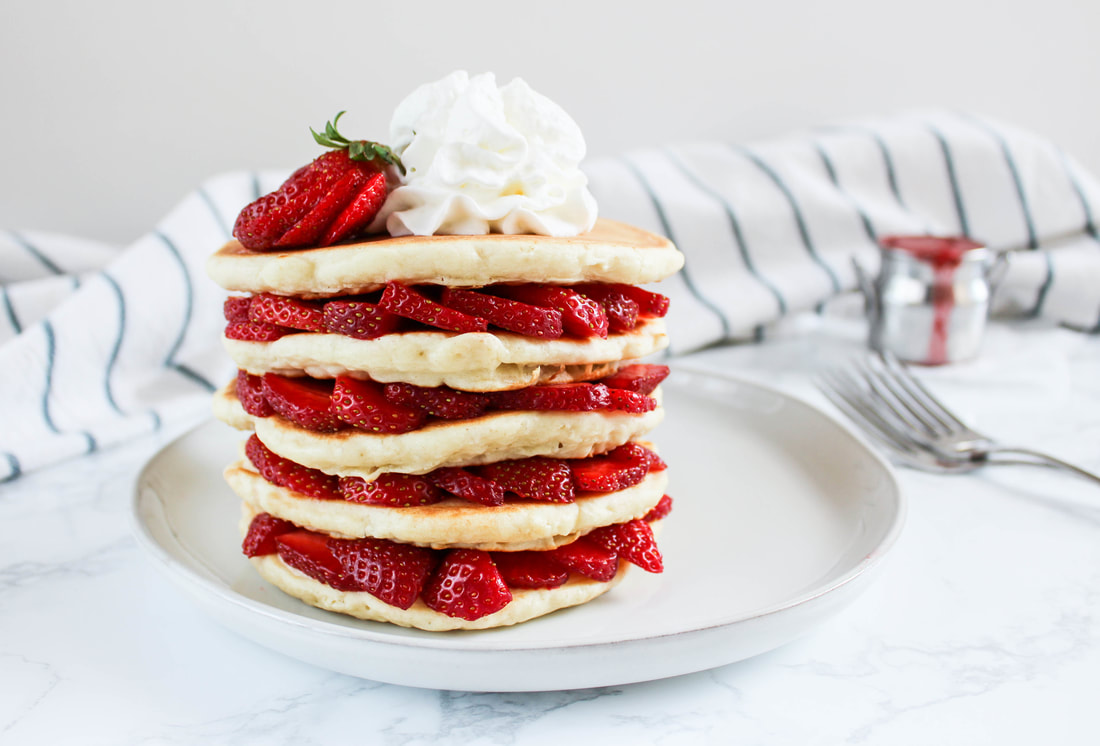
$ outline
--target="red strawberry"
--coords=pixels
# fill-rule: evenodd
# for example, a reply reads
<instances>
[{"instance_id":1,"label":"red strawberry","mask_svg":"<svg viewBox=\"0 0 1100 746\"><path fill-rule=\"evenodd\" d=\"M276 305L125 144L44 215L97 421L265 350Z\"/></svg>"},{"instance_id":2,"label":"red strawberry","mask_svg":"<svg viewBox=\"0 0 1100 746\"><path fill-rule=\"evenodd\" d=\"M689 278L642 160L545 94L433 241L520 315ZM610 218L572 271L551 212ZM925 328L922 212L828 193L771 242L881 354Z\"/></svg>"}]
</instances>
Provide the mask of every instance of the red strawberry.
<instances>
[{"instance_id":1,"label":"red strawberry","mask_svg":"<svg viewBox=\"0 0 1100 746\"><path fill-rule=\"evenodd\" d=\"M296 463L280 456L269 449L253 434L247 439L245 449L246 455L263 478L273 484L284 487L300 494L319 499L342 499L337 477Z\"/></svg>"},{"instance_id":2,"label":"red strawberry","mask_svg":"<svg viewBox=\"0 0 1100 746\"><path fill-rule=\"evenodd\" d=\"M261 377L249 374L243 370L238 370L235 389L238 400L248 414L259 417L268 417L274 414L274 410L267 401L264 395Z\"/></svg>"},{"instance_id":3,"label":"red strawberry","mask_svg":"<svg viewBox=\"0 0 1100 746\"><path fill-rule=\"evenodd\" d=\"M641 287L623 284L584 284L576 286L576 290L586 295L612 290L621 293L638 304L640 315L650 317L665 317L669 308L669 299L665 296L645 290Z\"/></svg>"},{"instance_id":4,"label":"red strawberry","mask_svg":"<svg viewBox=\"0 0 1100 746\"><path fill-rule=\"evenodd\" d=\"M564 331L576 336L583 337L597 336L603 338L608 337L608 322L606 314L599 303L571 289L555 286L527 284L526 285L504 286L500 289L501 294L508 298L530 304L555 309L561 312Z\"/></svg>"},{"instance_id":5,"label":"red strawberry","mask_svg":"<svg viewBox=\"0 0 1100 746\"><path fill-rule=\"evenodd\" d=\"M421 592L435 564L435 554L431 549L374 538L365 538L354 540L329 540L331 551L341 565L345 576L359 590L367 592L388 604L403 609L411 607Z\"/></svg>"},{"instance_id":6,"label":"red strawberry","mask_svg":"<svg viewBox=\"0 0 1100 746\"><path fill-rule=\"evenodd\" d=\"M391 383L384 386L384 394L387 400L413 409L422 409L430 415L446 419L470 419L480 416L489 405L489 398L483 394L458 391L447 387L421 387L404 383Z\"/></svg>"},{"instance_id":7,"label":"red strawberry","mask_svg":"<svg viewBox=\"0 0 1100 746\"><path fill-rule=\"evenodd\" d=\"M565 384L538 385L510 391L493 392L492 397L493 406L498 409L520 411L593 411L609 408L611 401L609 389L602 384L582 383L569 383Z\"/></svg>"},{"instance_id":8,"label":"red strawberry","mask_svg":"<svg viewBox=\"0 0 1100 746\"><path fill-rule=\"evenodd\" d=\"M226 338L252 342L272 342L288 334L291 330L270 324L247 321L243 322L231 322L227 324L224 334Z\"/></svg>"},{"instance_id":9,"label":"red strawberry","mask_svg":"<svg viewBox=\"0 0 1100 746\"><path fill-rule=\"evenodd\" d=\"M385 195L385 180L381 173L384 161L401 167L398 159L388 148L366 141L349 141L335 129L342 112L326 125L324 136L313 133L318 144L338 149L326 153L296 171L275 191L258 199L243 209L235 222L233 234L247 249L289 248L314 244L325 245L352 235L366 226L380 207Z\"/></svg>"},{"instance_id":10,"label":"red strawberry","mask_svg":"<svg viewBox=\"0 0 1100 746\"><path fill-rule=\"evenodd\" d=\"M495 506L503 504L505 499L505 489L491 480L484 478L464 469L456 467L441 467L425 475L432 483L443 490L461 498L486 505Z\"/></svg>"},{"instance_id":11,"label":"red strawberry","mask_svg":"<svg viewBox=\"0 0 1100 746\"><path fill-rule=\"evenodd\" d=\"M535 551L521 551L517 552L493 552L491 556L505 583L511 588L555 588L564 584L568 579L568 571L548 557L545 552Z\"/></svg>"},{"instance_id":12,"label":"red strawberry","mask_svg":"<svg viewBox=\"0 0 1100 746\"><path fill-rule=\"evenodd\" d=\"M293 523L273 516L267 513L258 513L252 520L242 544L242 551L246 556L251 557L261 556L276 553L277 549L276 538L281 535L297 529Z\"/></svg>"},{"instance_id":13,"label":"red strawberry","mask_svg":"<svg viewBox=\"0 0 1100 746\"><path fill-rule=\"evenodd\" d=\"M604 285L585 285L582 294L599 302L604 309L608 319L610 333L622 333L633 329L637 324L639 313L639 304L619 289L617 285Z\"/></svg>"},{"instance_id":14,"label":"red strawberry","mask_svg":"<svg viewBox=\"0 0 1100 746\"><path fill-rule=\"evenodd\" d=\"M631 391L647 395L652 393L660 383L668 377L670 371L669 366L649 364L632 364L619 369L616 373L601 380L601 382L611 388Z\"/></svg>"},{"instance_id":15,"label":"red strawberry","mask_svg":"<svg viewBox=\"0 0 1100 746\"><path fill-rule=\"evenodd\" d=\"M358 233L365 229L380 209L387 196L386 180L383 173L379 172L369 176L367 181L360 189L356 197L340 214L332 223L319 244L323 246L331 244Z\"/></svg>"},{"instance_id":16,"label":"red strawberry","mask_svg":"<svg viewBox=\"0 0 1100 746\"><path fill-rule=\"evenodd\" d=\"M323 381L306 377L296 378L283 377L272 373L268 373L263 376L263 388L266 399L275 411L288 420L306 429L316 432L333 432L343 428L343 424L334 412L332 398L333 390L331 381Z\"/></svg>"},{"instance_id":17,"label":"red strawberry","mask_svg":"<svg viewBox=\"0 0 1100 746\"><path fill-rule=\"evenodd\" d=\"M572 460L569 462L574 483L578 490L600 492L614 492L636 485L644 479L648 470L648 462L639 464L617 459L609 455Z\"/></svg>"},{"instance_id":18,"label":"red strawberry","mask_svg":"<svg viewBox=\"0 0 1100 746\"><path fill-rule=\"evenodd\" d=\"M326 302L323 308L323 326L325 330L357 339L372 339L397 330L401 322L401 318L382 309L376 304L358 301L340 300Z\"/></svg>"},{"instance_id":19,"label":"red strawberry","mask_svg":"<svg viewBox=\"0 0 1100 746\"><path fill-rule=\"evenodd\" d=\"M324 332L322 307L318 303L265 293L253 296L250 306L250 320L256 323L265 323L305 331Z\"/></svg>"},{"instance_id":20,"label":"red strawberry","mask_svg":"<svg viewBox=\"0 0 1100 746\"><path fill-rule=\"evenodd\" d=\"M513 492L524 498L555 503L571 503L575 501L575 488L571 478L570 468L565 461L540 457L533 457L525 459L501 461L479 467L478 472L481 476L492 481L505 490Z\"/></svg>"},{"instance_id":21,"label":"red strawberry","mask_svg":"<svg viewBox=\"0 0 1100 746\"><path fill-rule=\"evenodd\" d=\"M360 189L367 183L368 175L366 168L360 168L344 155L346 162L343 173L329 185L328 189L313 205L307 213L275 242L275 247L286 248L318 244L322 235L330 225L334 223L338 214L356 198ZM334 159L340 158L338 154Z\"/></svg>"},{"instance_id":22,"label":"red strawberry","mask_svg":"<svg viewBox=\"0 0 1100 746\"><path fill-rule=\"evenodd\" d=\"M667 469L667 464L654 452L637 443L629 442L609 451L606 455L615 459L645 466L647 472L661 471Z\"/></svg>"},{"instance_id":23,"label":"red strawberry","mask_svg":"<svg viewBox=\"0 0 1100 746\"><path fill-rule=\"evenodd\" d=\"M434 301L415 289L397 282L389 282L386 287L379 304L385 311L437 328L461 333L486 332L488 326L485 320L444 306Z\"/></svg>"},{"instance_id":24,"label":"red strawberry","mask_svg":"<svg viewBox=\"0 0 1100 746\"><path fill-rule=\"evenodd\" d=\"M607 582L614 578L618 569L618 556L616 552L593 542L584 536L571 543L544 553L547 557L567 569L601 582Z\"/></svg>"},{"instance_id":25,"label":"red strawberry","mask_svg":"<svg viewBox=\"0 0 1100 746\"><path fill-rule=\"evenodd\" d=\"M657 406L656 400L649 396L635 392L619 389L609 389L610 404L608 408L613 411L619 411L634 414L639 414L655 410Z\"/></svg>"},{"instance_id":26,"label":"red strawberry","mask_svg":"<svg viewBox=\"0 0 1100 746\"><path fill-rule=\"evenodd\" d=\"M656 505L642 518L642 520L651 523L662 519L671 513L673 506L673 499L668 495L663 495Z\"/></svg>"},{"instance_id":27,"label":"red strawberry","mask_svg":"<svg viewBox=\"0 0 1100 746\"><path fill-rule=\"evenodd\" d=\"M250 320L249 310L252 298L251 296L230 296L223 302L223 313L227 322L246 322Z\"/></svg>"},{"instance_id":28,"label":"red strawberry","mask_svg":"<svg viewBox=\"0 0 1100 746\"><path fill-rule=\"evenodd\" d=\"M345 376L337 377L332 400L333 410L338 418L355 427L374 433L385 433L392 434L408 432L422 427L428 417L423 411L411 409L391 402L385 398L383 385L372 381L357 379Z\"/></svg>"},{"instance_id":29,"label":"red strawberry","mask_svg":"<svg viewBox=\"0 0 1100 746\"><path fill-rule=\"evenodd\" d=\"M276 537L276 544L280 558L287 564L320 582L340 591L359 591L358 583L348 574L339 558L333 552L332 545L336 540L318 533L306 530L296 530Z\"/></svg>"},{"instance_id":30,"label":"red strawberry","mask_svg":"<svg viewBox=\"0 0 1100 746\"><path fill-rule=\"evenodd\" d=\"M522 335L550 339L561 338L563 331L562 313L554 308L546 308L469 290L452 288L445 288L442 294L441 301L443 305L464 313L483 318L493 325Z\"/></svg>"},{"instance_id":31,"label":"red strawberry","mask_svg":"<svg viewBox=\"0 0 1100 746\"><path fill-rule=\"evenodd\" d=\"M663 560L655 541L652 529L648 523L640 519L635 519L624 523L601 527L590 532L585 538L616 553L623 558L651 573L659 573L663 571Z\"/></svg>"},{"instance_id":32,"label":"red strawberry","mask_svg":"<svg viewBox=\"0 0 1100 746\"><path fill-rule=\"evenodd\" d=\"M501 610L512 600L512 595L488 552L470 549L455 549L447 552L442 562L429 579L422 595L424 601L429 608L446 615L472 621Z\"/></svg>"},{"instance_id":33,"label":"red strawberry","mask_svg":"<svg viewBox=\"0 0 1100 746\"><path fill-rule=\"evenodd\" d=\"M339 481L339 489L343 499L351 502L398 507L407 507L432 504L444 499L441 490L425 477L392 472L381 475L371 482L358 477L341 477Z\"/></svg>"}]
</instances>

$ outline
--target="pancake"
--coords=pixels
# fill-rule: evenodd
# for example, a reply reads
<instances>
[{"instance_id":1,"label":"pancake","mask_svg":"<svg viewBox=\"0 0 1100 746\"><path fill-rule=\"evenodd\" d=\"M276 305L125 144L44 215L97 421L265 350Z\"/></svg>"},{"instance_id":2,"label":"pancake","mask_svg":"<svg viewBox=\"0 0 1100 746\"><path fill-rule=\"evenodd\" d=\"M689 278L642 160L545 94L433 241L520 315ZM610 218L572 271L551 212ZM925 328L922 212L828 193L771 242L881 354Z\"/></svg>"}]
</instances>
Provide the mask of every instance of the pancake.
<instances>
[{"instance_id":1,"label":"pancake","mask_svg":"<svg viewBox=\"0 0 1100 746\"><path fill-rule=\"evenodd\" d=\"M242 430L253 429L262 443L275 453L297 463L329 473L373 479L386 471L420 475L444 466L480 465L503 460L543 456L562 458L581 458L604 452L647 433L659 424L665 414L660 406L644 415L605 411L576 412L524 411L493 412L470 420L437 420L416 431L382 435L351 429L328 433L309 432L278 415L260 418L247 414L237 399L233 382L214 395L214 414L229 425ZM660 402L660 388L653 395Z\"/></svg>"},{"instance_id":2,"label":"pancake","mask_svg":"<svg viewBox=\"0 0 1100 746\"><path fill-rule=\"evenodd\" d=\"M362 241L322 248L256 252L247 250L233 239L207 260L207 272L214 281L228 290L255 293L265 292L302 297L328 297L370 292L393 280L409 284L426 283L456 287L477 287L497 283L526 283L575 284L585 282L623 283L637 285L658 281L680 270L684 258L668 239L622 223L601 219L589 233L563 238L535 235L510 235L373 237Z\"/></svg>"},{"instance_id":3,"label":"pancake","mask_svg":"<svg viewBox=\"0 0 1100 746\"><path fill-rule=\"evenodd\" d=\"M513 551L552 549L596 528L641 517L654 507L664 494L667 483L667 471L652 472L638 485L612 493L593 493L578 497L576 502L564 504L524 501L490 507L455 498L424 506L394 507L361 504L340 500L325 500L310 498L268 482L255 471L245 458L230 465L224 473L228 484L254 512L265 512L305 528L344 538L375 537L435 548L466 547L490 551L505 549Z\"/></svg>"},{"instance_id":4,"label":"pancake","mask_svg":"<svg viewBox=\"0 0 1100 746\"><path fill-rule=\"evenodd\" d=\"M536 384L591 380L611 374L621 361L644 357L665 348L668 342L663 318L644 319L632 331L601 338L544 340L508 333L486 333L418 332L391 334L365 341L336 334L302 333L288 335L272 342L249 342L223 338L224 347L237 366L253 374L272 372L284 375L307 375L321 379L347 374L383 382L404 382L427 387L443 385L467 391L509 390Z\"/></svg>"}]
</instances>

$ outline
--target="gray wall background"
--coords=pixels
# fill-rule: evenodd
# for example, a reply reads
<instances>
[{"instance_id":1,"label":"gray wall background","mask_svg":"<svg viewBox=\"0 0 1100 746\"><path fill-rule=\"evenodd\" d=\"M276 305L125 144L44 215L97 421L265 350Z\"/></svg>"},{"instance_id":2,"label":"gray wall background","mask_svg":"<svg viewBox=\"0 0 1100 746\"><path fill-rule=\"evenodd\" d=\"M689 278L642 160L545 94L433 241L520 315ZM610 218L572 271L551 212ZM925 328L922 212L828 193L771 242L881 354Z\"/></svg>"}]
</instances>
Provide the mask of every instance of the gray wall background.
<instances>
[{"instance_id":1,"label":"gray wall background","mask_svg":"<svg viewBox=\"0 0 1100 746\"><path fill-rule=\"evenodd\" d=\"M1005 119L1049 136L1095 172L1100 170L1100 66L1096 47L1100 2L989 0L868 0L712 2L697 0L524 3L517 0L404 2L192 0L188 2L46 0L34 4L3 0L0 21L0 228L49 230L126 244L148 229L188 191L213 173L238 169L296 167L320 153L308 134L342 108L345 134L384 140L393 107L411 88L457 69L495 72L502 81L518 75L565 107L585 130L591 156L667 142L707 139L751 140L842 119L928 106L959 108Z\"/></svg>"}]
</instances>

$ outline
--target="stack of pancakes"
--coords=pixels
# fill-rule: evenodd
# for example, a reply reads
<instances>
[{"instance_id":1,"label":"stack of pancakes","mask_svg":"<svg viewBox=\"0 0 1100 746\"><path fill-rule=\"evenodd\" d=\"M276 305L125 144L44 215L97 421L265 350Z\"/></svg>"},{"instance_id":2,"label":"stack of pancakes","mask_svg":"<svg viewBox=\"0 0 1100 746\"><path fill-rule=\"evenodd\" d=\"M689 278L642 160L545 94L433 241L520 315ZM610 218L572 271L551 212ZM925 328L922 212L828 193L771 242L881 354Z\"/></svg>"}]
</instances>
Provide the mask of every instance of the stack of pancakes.
<instances>
[{"instance_id":1,"label":"stack of pancakes","mask_svg":"<svg viewBox=\"0 0 1100 746\"><path fill-rule=\"evenodd\" d=\"M649 412L608 408L585 411L488 409L469 419L428 418L424 425L406 432L374 432L353 427L310 429L277 412L252 414L241 401L253 394L241 389L274 377L302 382L302 376L319 380L318 391L340 378L478 393L489 400L499 392L609 380L624 367L667 346L663 318L642 314L633 328L600 336L571 336L545 340L488 326L488 331L460 333L414 324L366 339L323 331L291 331L263 342L225 336L225 347L242 373L215 396L215 415L233 427L254 433L241 457L226 469L226 480L243 502L242 534L264 515L323 536L354 540L371 538L432 549L436 565L455 549L479 550L498 558L502 552L549 552L568 545L595 530L648 517L655 524L667 511L667 473L655 451L643 480L609 492L579 490L571 501L548 501L510 492L502 504L484 504L449 493L429 504L370 504L307 491L301 478L277 484L264 477L257 453L305 473L371 482L394 474L432 476L454 466L489 479L491 465L533 458L564 460L571 466L634 442L652 452L652 445L640 439L662 420L659 389L650 393L656 404ZM247 307L247 298L270 295L302 299L318 306L333 299L374 298L389 283L399 283L438 298L439 286L484 291L529 284L569 287L599 284L636 286L660 280L679 270L683 257L668 240L623 224L601 219L591 232L568 238L528 235L434 236L381 237L323 248L253 252L232 240L209 260L208 274ZM558 587L510 588L511 600L500 610L472 619L433 610L419 597L407 609L387 603L369 593L326 582L324 574L306 572L276 551L252 553L251 561L269 582L312 605L362 618L429 630L474 629L508 625L591 600L617 583L630 563L620 558L614 579L600 582L575 571Z\"/></svg>"}]
</instances>

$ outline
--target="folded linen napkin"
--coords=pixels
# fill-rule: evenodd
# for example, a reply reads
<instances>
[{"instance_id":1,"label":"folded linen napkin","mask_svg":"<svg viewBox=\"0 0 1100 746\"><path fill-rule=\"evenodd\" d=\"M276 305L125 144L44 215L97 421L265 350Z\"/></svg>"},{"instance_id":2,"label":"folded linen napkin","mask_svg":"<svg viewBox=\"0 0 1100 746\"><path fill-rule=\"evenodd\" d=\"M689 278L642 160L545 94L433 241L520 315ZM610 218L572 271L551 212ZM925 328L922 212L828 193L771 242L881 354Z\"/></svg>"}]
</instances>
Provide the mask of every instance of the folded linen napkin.
<instances>
[{"instance_id":1,"label":"folded linen napkin","mask_svg":"<svg viewBox=\"0 0 1100 746\"><path fill-rule=\"evenodd\" d=\"M712 143L646 150L591 161L586 168L602 214L670 236L688 257L683 271L660 286L672 298L670 354L681 354L713 344L759 339L787 317L821 308L826 301L855 288L852 257L871 269L877 266L876 239L888 234L967 234L1011 256L995 305L1002 313L1046 318L1087 331L1100 330L1100 246L1094 217L1100 207L1100 184L1046 140L1011 127L968 115L934 111L868 121L750 145ZM249 201L279 185L287 173L231 173L211 179L187 197L152 231L125 249L49 234L0 232L0 480L151 432L207 411L210 393L234 373L220 343L223 291L205 277L205 258L228 239L235 214Z\"/></svg>"}]
</instances>

